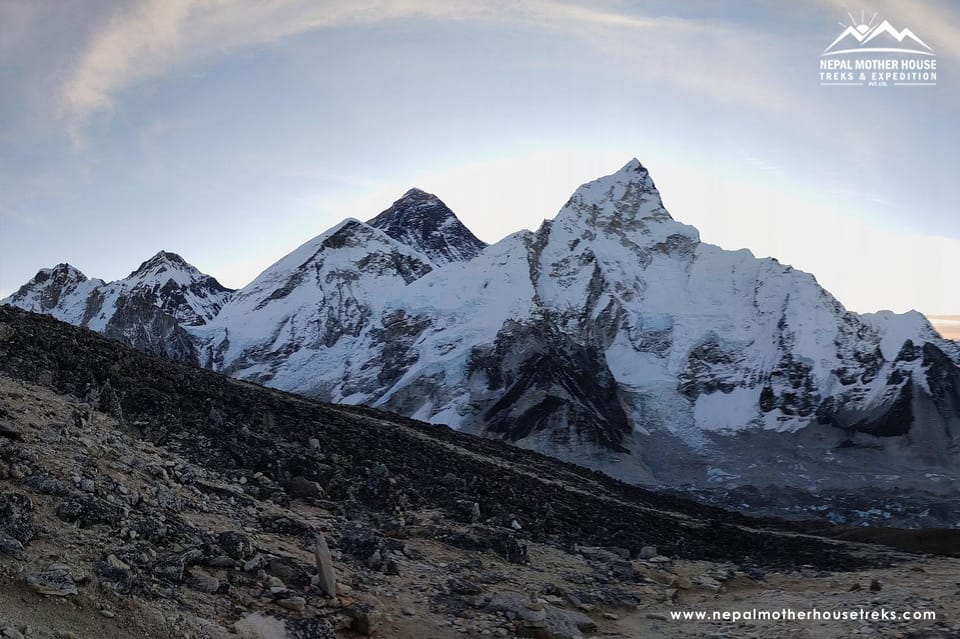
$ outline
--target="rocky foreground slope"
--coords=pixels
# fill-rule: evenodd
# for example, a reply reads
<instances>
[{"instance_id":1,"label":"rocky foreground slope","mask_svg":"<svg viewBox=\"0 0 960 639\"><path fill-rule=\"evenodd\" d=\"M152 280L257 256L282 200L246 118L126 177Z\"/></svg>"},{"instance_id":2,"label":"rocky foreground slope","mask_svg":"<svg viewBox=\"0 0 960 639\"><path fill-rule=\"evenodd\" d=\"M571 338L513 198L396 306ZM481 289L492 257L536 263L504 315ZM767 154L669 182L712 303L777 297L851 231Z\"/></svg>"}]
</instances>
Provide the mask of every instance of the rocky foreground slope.
<instances>
[{"instance_id":1,"label":"rocky foreground slope","mask_svg":"<svg viewBox=\"0 0 960 639\"><path fill-rule=\"evenodd\" d=\"M466 636L534 637L761 636L847 637L856 632L878 636L949 637L958 618L957 561L825 538L798 524L754 519L642 490L529 451L365 409L327 405L156 358L47 317L0 307L0 632L6 637L243 637L263 639L368 636L394 639ZM787 624L671 621L671 610L787 607L929 609L939 618L922 622ZM955 544L945 532L933 541L899 541L953 553Z\"/></svg>"}]
</instances>

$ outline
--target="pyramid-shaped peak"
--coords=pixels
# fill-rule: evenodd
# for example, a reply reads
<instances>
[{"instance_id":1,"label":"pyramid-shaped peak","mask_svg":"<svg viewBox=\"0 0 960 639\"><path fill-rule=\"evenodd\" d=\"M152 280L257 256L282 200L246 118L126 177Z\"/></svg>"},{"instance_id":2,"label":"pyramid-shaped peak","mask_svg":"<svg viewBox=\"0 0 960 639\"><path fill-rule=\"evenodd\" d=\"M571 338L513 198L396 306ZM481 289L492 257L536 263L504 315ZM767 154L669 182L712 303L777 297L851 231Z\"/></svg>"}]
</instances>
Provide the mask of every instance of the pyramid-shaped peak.
<instances>
[{"instance_id":1,"label":"pyramid-shaped peak","mask_svg":"<svg viewBox=\"0 0 960 639\"><path fill-rule=\"evenodd\" d=\"M163 263L181 266L191 266L179 254L163 250L161 250L148 260L149 263Z\"/></svg>"},{"instance_id":2,"label":"pyramid-shaped peak","mask_svg":"<svg viewBox=\"0 0 960 639\"><path fill-rule=\"evenodd\" d=\"M586 232L590 235L600 230L618 235L631 234L630 241L640 245L653 245L667 241L673 235L672 242L682 241L692 246L699 242L699 234L695 228L675 221L664 207L659 193L648 170L635 157L617 171L581 185L574 193L558 214L553 223L575 234Z\"/></svg>"},{"instance_id":3,"label":"pyramid-shaped peak","mask_svg":"<svg viewBox=\"0 0 960 639\"><path fill-rule=\"evenodd\" d=\"M416 187L409 188L398 201L411 200L433 200L440 202L439 198L433 194Z\"/></svg>"},{"instance_id":4,"label":"pyramid-shaped peak","mask_svg":"<svg viewBox=\"0 0 960 639\"><path fill-rule=\"evenodd\" d=\"M620 216L670 218L663 206L660 195L648 171L637 158L633 158L618 171L583 184L576 190L569 203L610 209L608 213L614 213Z\"/></svg>"},{"instance_id":5,"label":"pyramid-shaped peak","mask_svg":"<svg viewBox=\"0 0 960 639\"><path fill-rule=\"evenodd\" d=\"M477 255L486 245L469 230L446 204L435 195L417 188L411 188L387 209L369 221L369 225L381 230L394 239L424 254L438 267L451 262L468 261Z\"/></svg>"},{"instance_id":6,"label":"pyramid-shaped peak","mask_svg":"<svg viewBox=\"0 0 960 639\"><path fill-rule=\"evenodd\" d=\"M648 171L636 157L634 157L627 162L619 171L621 173L648 173Z\"/></svg>"},{"instance_id":7,"label":"pyramid-shaped peak","mask_svg":"<svg viewBox=\"0 0 960 639\"><path fill-rule=\"evenodd\" d=\"M153 273L161 273L170 270L186 271L199 273L199 271L178 254L168 251L162 250L144 262L128 276L128 279Z\"/></svg>"}]
</instances>

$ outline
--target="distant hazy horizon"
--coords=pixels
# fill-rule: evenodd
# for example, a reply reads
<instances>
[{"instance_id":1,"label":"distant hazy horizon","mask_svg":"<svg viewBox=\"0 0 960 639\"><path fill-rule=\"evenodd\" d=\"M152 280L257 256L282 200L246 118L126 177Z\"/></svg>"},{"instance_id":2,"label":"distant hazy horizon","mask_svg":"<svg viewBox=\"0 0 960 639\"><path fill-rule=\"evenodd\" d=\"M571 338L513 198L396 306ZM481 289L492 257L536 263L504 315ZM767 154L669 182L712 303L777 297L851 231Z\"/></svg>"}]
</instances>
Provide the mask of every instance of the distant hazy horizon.
<instances>
[{"instance_id":1,"label":"distant hazy horizon","mask_svg":"<svg viewBox=\"0 0 960 639\"><path fill-rule=\"evenodd\" d=\"M927 315L927 317L944 338L955 340L960 340L960 315Z\"/></svg>"}]
</instances>

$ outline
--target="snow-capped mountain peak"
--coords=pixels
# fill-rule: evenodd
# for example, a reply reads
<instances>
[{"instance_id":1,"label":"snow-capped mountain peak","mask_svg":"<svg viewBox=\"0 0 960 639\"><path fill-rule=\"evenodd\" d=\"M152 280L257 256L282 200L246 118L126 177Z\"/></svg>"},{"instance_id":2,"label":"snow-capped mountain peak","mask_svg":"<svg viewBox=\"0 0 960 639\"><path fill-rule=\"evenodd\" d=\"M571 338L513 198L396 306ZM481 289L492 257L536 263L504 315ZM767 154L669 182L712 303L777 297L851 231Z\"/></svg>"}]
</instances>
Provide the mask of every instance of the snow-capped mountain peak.
<instances>
[{"instance_id":1,"label":"snow-capped mountain peak","mask_svg":"<svg viewBox=\"0 0 960 639\"><path fill-rule=\"evenodd\" d=\"M188 263L178 254L162 250L144 262L127 277L131 278L144 275L151 273L162 272L169 269L193 271L197 271L194 267Z\"/></svg>"},{"instance_id":2,"label":"snow-capped mountain peak","mask_svg":"<svg viewBox=\"0 0 960 639\"><path fill-rule=\"evenodd\" d=\"M43 288L49 290L55 287L61 287L79 284L88 280L87 276L75 267L67 263L60 263L53 267L40 269L34 277L18 291L18 294L33 289Z\"/></svg>"},{"instance_id":3,"label":"snow-capped mountain peak","mask_svg":"<svg viewBox=\"0 0 960 639\"><path fill-rule=\"evenodd\" d=\"M616 172L581 185L574 193L553 221L548 221L540 232L561 233L567 237L571 249L584 250L597 239L604 237L628 248L644 262L647 258L640 254L652 250L657 252L692 251L700 241L698 229L674 220L664 207L659 192L646 168L635 157ZM591 249L593 254L605 253L613 257L622 252L610 249Z\"/></svg>"},{"instance_id":4,"label":"snow-capped mountain peak","mask_svg":"<svg viewBox=\"0 0 960 639\"><path fill-rule=\"evenodd\" d=\"M201 272L178 254L166 251L160 251L142 264L126 278L110 285L142 298L148 304L159 308L185 325L191 326L204 324L213 318L230 297L233 291L223 286L214 278Z\"/></svg>"},{"instance_id":5,"label":"snow-capped mountain peak","mask_svg":"<svg viewBox=\"0 0 960 639\"><path fill-rule=\"evenodd\" d=\"M473 259L486 245L473 234L437 196L417 188L411 188L389 208L367 222L371 226L380 229L394 239L424 254L438 267L454 262L464 262Z\"/></svg>"},{"instance_id":6,"label":"snow-capped mountain peak","mask_svg":"<svg viewBox=\"0 0 960 639\"><path fill-rule=\"evenodd\" d=\"M33 280L39 282L48 279L63 281L69 281L82 282L88 278L80 270L68 263L61 263L50 269L41 269Z\"/></svg>"},{"instance_id":7,"label":"snow-capped mountain peak","mask_svg":"<svg viewBox=\"0 0 960 639\"><path fill-rule=\"evenodd\" d=\"M368 223L348 219L291 251L236 294L218 297L201 283L212 281L175 255L161 251L124 280L105 285L65 266L43 272L9 302L119 337L146 350L195 361L233 376L332 401L368 404L413 417L503 439L608 472L629 481L708 486L718 482L847 485L853 473L902 475L917 481L960 465L960 347L939 337L920 314L851 314L809 275L745 251L730 251L701 242L697 230L671 218L647 169L634 158L618 171L580 186L556 215L534 232L520 231L485 249L438 197L413 188ZM208 303L229 300L221 311Z\"/></svg>"},{"instance_id":8,"label":"snow-capped mountain peak","mask_svg":"<svg viewBox=\"0 0 960 639\"><path fill-rule=\"evenodd\" d=\"M1 302L11 304L34 312L47 313L52 313L80 289L86 290L90 288L90 280L77 268L67 263L60 263L53 267L40 269L34 277L9 297ZM93 286L102 281L94 280Z\"/></svg>"},{"instance_id":9,"label":"snow-capped mountain peak","mask_svg":"<svg viewBox=\"0 0 960 639\"><path fill-rule=\"evenodd\" d=\"M399 203L404 202L434 204L444 204L437 196L416 187L412 187L406 191L402 197L396 202Z\"/></svg>"},{"instance_id":10,"label":"snow-capped mountain peak","mask_svg":"<svg viewBox=\"0 0 960 639\"><path fill-rule=\"evenodd\" d=\"M213 278L202 273L177 254L161 251L143 263L126 278L107 283L100 279L89 279L76 268L67 264L60 264L50 269L41 269L33 279L11 296L1 301L27 310L49 314L63 321L86 327L119 339L135 347L175 359L196 361L195 349L183 327L201 325L212 319L233 293Z\"/></svg>"},{"instance_id":11,"label":"snow-capped mountain peak","mask_svg":"<svg viewBox=\"0 0 960 639\"><path fill-rule=\"evenodd\" d=\"M202 347L204 364L246 378L268 383L281 376L288 387L328 398L340 398L336 380L344 366L348 366L359 341L379 321L383 303L411 283L432 271L435 267L425 255L394 239L382 230L354 219L347 219L305 243L269 267L248 285L240 290L210 325L192 330ZM336 352L334 365L325 360Z\"/></svg>"}]
</instances>

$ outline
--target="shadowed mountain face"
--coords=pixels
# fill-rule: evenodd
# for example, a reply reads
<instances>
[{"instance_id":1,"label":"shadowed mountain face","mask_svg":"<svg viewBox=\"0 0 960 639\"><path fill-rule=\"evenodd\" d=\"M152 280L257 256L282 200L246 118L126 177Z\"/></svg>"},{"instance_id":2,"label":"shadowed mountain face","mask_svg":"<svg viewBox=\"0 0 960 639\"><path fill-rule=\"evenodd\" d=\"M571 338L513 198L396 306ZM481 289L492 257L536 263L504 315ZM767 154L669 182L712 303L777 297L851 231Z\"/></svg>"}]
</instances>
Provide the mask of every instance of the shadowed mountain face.
<instances>
[{"instance_id":1,"label":"shadowed mountain face","mask_svg":"<svg viewBox=\"0 0 960 639\"><path fill-rule=\"evenodd\" d=\"M371 226L383 230L387 235L427 256L435 265L440 266L456 262L466 262L475 258L487 245L474 236L442 201L434 195L415 188L409 190L389 208L367 222Z\"/></svg>"},{"instance_id":2,"label":"shadowed mountain face","mask_svg":"<svg viewBox=\"0 0 960 639\"><path fill-rule=\"evenodd\" d=\"M744 486L791 488L807 492L903 489L943 495L956 485L960 471L960 344L941 338L920 313L850 313L809 275L744 250L728 251L701 242L697 230L671 218L648 171L635 159L616 172L580 186L556 216L534 232L521 231L485 248L438 198L414 188L368 224L349 219L291 251L240 291L174 296L156 282L183 292L205 280L168 278L187 268L162 253L132 274L123 290L139 291L136 305L105 296L112 290L65 267L46 272L7 302L115 336L151 352L196 363L244 379L328 401L371 406L543 452L640 484L693 488L718 500ZM862 517L894 517L899 510L867 507Z\"/></svg>"}]
</instances>

